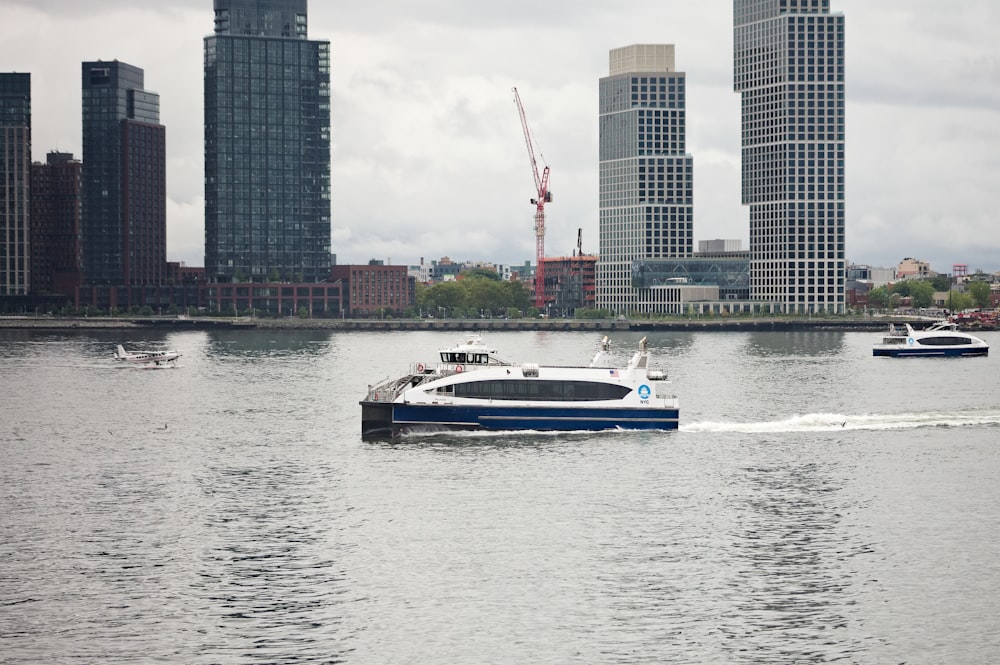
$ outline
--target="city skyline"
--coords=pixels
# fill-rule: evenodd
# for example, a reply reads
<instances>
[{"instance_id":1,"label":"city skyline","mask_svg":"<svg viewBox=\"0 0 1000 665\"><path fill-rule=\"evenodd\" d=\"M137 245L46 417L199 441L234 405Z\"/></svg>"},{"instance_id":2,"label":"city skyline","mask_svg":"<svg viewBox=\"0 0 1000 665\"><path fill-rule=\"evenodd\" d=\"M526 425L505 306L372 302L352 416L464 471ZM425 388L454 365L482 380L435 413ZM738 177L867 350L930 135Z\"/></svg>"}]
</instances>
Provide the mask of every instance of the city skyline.
<instances>
[{"instance_id":1,"label":"city skyline","mask_svg":"<svg viewBox=\"0 0 1000 665\"><path fill-rule=\"evenodd\" d=\"M456 1L418 8L390 2L358 7L310 6L310 34L331 42L333 251L341 263L361 263L374 258L405 264L443 256L518 264L533 257L532 184L510 87L517 85L539 148L552 170L553 203L547 210L547 256L570 255L581 227L585 252L598 247L597 79L606 74L607 51L626 43L674 43L688 84L688 150L695 163L694 239L748 238L748 215L740 203L739 99L732 91L732 1L715 0L693 6L677 1L629 5L629 10L605 10L599 2L546 5L540 14L529 7L470 7ZM930 262L934 270L947 273L955 262L991 271L1000 270L1000 238L994 233L1000 202L995 186L1000 150L1000 56L990 28L1000 20L1000 8L987 0L972 0L958 12L928 0L832 0L831 10L847 15L847 260L874 265L893 265L908 255ZM32 73L32 142L34 162L53 149L80 155L79 62L118 59L144 68L150 89L161 96L161 123L167 127L168 259L201 266L204 253L202 39L212 31L211 0L180 0L162 11L150 3L103 3L98 13L67 1L0 1L0 70Z\"/></svg>"}]
</instances>

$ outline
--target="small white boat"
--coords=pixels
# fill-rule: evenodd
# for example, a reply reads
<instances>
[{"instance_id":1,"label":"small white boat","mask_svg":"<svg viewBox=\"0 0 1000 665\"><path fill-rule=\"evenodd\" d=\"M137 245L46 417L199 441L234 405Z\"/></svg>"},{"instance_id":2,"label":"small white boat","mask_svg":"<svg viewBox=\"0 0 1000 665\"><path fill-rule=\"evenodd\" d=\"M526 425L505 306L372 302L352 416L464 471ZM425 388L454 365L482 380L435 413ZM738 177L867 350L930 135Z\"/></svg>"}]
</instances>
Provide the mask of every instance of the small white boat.
<instances>
[{"instance_id":1,"label":"small white boat","mask_svg":"<svg viewBox=\"0 0 1000 665\"><path fill-rule=\"evenodd\" d=\"M679 402L675 396L666 392L666 376L663 371L649 368L645 337L625 368L607 367L608 341L606 337L590 366L570 367L546 366L533 363L516 364L502 360L474 334L456 345L440 350L438 363L413 363L405 374L370 387L362 402L362 436L367 437L391 437L412 432L451 430L482 430L580 431L616 429L643 430L671 430L678 428Z\"/></svg>"},{"instance_id":2,"label":"small white boat","mask_svg":"<svg viewBox=\"0 0 1000 665\"><path fill-rule=\"evenodd\" d=\"M889 330L880 343L874 344L873 356L898 357L920 357L924 356L941 357L988 356L989 346L982 339L958 330L957 324L949 321L939 321L922 330L916 330L908 323L901 327L890 324Z\"/></svg>"},{"instance_id":3,"label":"small white boat","mask_svg":"<svg viewBox=\"0 0 1000 665\"><path fill-rule=\"evenodd\" d=\"M116 360L134 365L146 367L159 367L168 366L174 363L181 357L180 353L174 350L161 350L149 351L129 352L124 349L123 345L119 344L114 357Z\"/></svg>"}]
</instances>

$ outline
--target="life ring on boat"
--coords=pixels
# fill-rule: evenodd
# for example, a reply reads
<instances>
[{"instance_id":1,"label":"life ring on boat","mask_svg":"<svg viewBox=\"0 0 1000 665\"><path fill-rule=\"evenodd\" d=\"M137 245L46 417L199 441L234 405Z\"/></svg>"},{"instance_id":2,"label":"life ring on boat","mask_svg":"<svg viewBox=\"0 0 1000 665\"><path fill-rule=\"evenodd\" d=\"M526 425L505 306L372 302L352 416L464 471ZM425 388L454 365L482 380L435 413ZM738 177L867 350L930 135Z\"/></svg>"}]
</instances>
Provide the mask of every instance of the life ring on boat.
<instances>
[{"instance_id":1,"label":"life ring on boat","mask_svg":"<svg viewBox=\"0 0 1000 665\"><path fill-rule=\"evenodd\" d=\"M455 370L458 373L460 373L464 371L464 369L463 365L456 365Z\"/></svg>"},{"instance_id":2,"label":"life ring on boat","mask_svg":"<svg viewBox=\"0 0 1000 665\"><path fill-rule=\"evenodd\" d=\"M418 373L423 373L425 369L425 365L423 363L419 363L416 365L416 369Z\"/></svg>"}]
</instances>

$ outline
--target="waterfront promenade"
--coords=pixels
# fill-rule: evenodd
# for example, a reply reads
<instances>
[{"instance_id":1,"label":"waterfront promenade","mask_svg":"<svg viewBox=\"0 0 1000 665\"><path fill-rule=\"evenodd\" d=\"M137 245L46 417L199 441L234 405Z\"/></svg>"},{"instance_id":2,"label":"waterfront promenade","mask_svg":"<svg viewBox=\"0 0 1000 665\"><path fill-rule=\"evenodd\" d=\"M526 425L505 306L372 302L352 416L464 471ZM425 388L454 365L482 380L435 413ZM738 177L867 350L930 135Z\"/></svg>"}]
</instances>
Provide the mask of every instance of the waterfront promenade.
<instances>
[{"instance_id":1,"label":"waterfront promenade","mask_svg":"<svg viewBox=\"0 0 1000 665\"><path fill-rule=\"evenodd\" d=\"M901 324L905 322L923 325L929 320L916 317L736 317L653 319L559 319L337 319L225 317L60 317L0 316L0 329L66 330L71 329L126 329L149 328L185 330L196 329L310 329L352 331L403 331L416 330L449 331L656 331L683 330L732 331L765 330L769 331L802 330L881 330L891 323Z\"/></svg>"}]
</instances>

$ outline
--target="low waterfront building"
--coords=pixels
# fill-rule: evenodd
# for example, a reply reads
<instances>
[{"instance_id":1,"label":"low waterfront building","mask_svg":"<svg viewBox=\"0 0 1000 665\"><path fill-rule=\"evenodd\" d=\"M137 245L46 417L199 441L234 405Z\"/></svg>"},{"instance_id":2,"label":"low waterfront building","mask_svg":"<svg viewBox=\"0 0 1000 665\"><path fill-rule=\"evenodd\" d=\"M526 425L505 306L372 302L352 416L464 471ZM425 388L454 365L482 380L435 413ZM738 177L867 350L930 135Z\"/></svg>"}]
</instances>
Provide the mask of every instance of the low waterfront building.
<instances>
[{"instance_id":1,"label":"low waterfront building","mask_svg":"<svg viewBox=\"0 0 1000 665\"><path fill-rule=\"evenodd\" d=\"M852 288L851 282L864 282L870 284L871 288L883 287L898 280L896 268L875 267L864 264L850 264L847 269L847 273L848 289Z\"/></svg>"},{"instance_id":2,"label":"low waterfront building","mask_svg":"<svg viewBox=\"0 0 1000 665\"><path fill-rule=\"evenodd\" d=\"M896 269L896 275L898 279L930 279L938 275L931 270L928 262L908 257L902 260L898 265Z\"/></svg>"},{"instance_id":3,"label":"low waterfront building","mask_svg":"<svg viewBox=\"0 0 1000 665\"><path fill-rule=\"evenodd\" d=\"M344 289L342 283L221 283L204 284L198 287L200 306L210 313L234 313L242 314L248 312L284 317L305 316L312 318L336 318L345 316Z\"/></svg>"},{"instance_id":4,"label":"low waterfront building","mask_svg":"<svg viewBox=\"0 0 1000 665\"><path fill-rule=\"evenodd\" d=\"M407 310L416 306L416 280L408 274L407 266L384 265L374 260L367 265L351 265L333 266L331 278L342 286L344 297L343 316L358 317L404 316Z\"/></svg>"},{"instance_id":5,"label":"low waterfront building","mask_svg":"<svg viewBox=\"0 0 1000 665\"><path fill-rule=\"evenodd\" d=\"M204 267L189 267L183 262L168 262L166 269L166 278L168 284L201 284L206 283L206 271Z\"/></svg>"}]
</instances>

